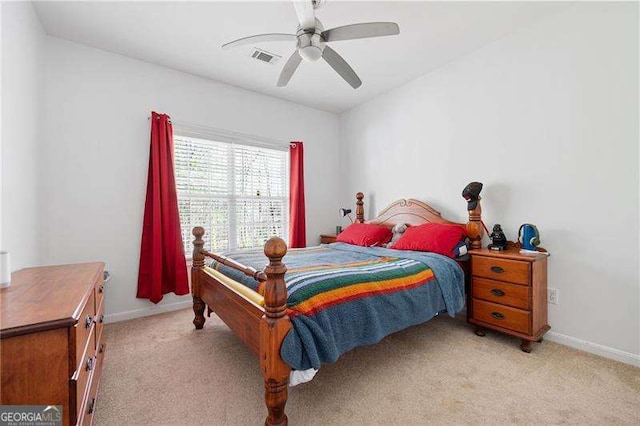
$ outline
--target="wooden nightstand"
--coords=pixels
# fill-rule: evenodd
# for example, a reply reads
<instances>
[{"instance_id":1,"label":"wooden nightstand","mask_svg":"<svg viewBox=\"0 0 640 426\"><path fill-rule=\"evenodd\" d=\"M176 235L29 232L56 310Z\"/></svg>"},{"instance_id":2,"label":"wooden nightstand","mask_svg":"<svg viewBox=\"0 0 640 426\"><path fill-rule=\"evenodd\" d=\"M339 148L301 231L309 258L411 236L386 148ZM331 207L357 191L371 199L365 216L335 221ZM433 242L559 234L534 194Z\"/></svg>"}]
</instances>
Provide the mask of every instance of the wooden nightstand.
<instances>
[{"instance_id":1,"label":"wooden nightstand","mask_svg":"<svg viewBox=\"0 0 640 426\"><path fill-rule=\"evenodd\" d=\"M336 242L337 237L336 235L328 234L323 234L320 236L321 240L321 244L328 244Z\"/></svg>"},{"instance_id":2,"label":"wooden nightstand","mask_svg":"<svg viewBox=\"0 0 640 426\"><path fill-rule=\"evenodd\" d=\"M547 323L547 258L546 254L524 255L519 253L519 249L511 247L507 250L498 252L487 249L470 250L471 262L471 288L468 296L467 317L468 322L476 326L475 333L483 337L485 327L505 333L521 339L521 349L528 354L531 350L531 341L541 342L544 334L551 328Z\"/></svg>"}]
</instances>

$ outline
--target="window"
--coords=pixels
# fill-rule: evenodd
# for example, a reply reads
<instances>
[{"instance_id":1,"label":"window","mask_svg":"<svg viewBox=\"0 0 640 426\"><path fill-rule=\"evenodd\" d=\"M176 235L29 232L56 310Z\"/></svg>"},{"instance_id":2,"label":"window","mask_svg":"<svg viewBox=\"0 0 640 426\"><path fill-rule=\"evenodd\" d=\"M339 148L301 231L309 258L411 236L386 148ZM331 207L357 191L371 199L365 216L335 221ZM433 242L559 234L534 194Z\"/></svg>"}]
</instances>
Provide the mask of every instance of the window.
<instances>
[{"instance_id":1,"label":"window","mask_svg":"<svg viewBox=\"0 0 640 426\"><path fill-rule=\"evenodd\" d=\"M205 139L178 135L174 135L175 171L182 236L187 258L193 250L191 233L194 226L202 226L205 230L206 250L214 252L262 247L267 239L275 235L285 238L288 231L288 153L285 148L277 149L255 146L239 141L219 141L212 137Z\"/></svg>"}]
</instances>

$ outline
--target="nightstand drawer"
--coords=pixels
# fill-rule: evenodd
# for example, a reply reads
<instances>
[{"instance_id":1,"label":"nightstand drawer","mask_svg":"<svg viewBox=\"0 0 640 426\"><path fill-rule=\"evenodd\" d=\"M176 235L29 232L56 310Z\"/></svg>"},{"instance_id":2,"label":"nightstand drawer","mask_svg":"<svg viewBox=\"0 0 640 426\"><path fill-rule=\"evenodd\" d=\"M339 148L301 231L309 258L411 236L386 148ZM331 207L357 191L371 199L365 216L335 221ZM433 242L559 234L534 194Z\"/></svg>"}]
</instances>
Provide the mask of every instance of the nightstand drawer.
<instances>
[{"instance_id":1,"label":"nightstand drawer","mask_svg":"<svg viewBox=\"0 0 640 426\"><path fill-rule=\"evenodd\" d=\"M517 331L525 334L529 333L530 312L526 311L476 299L473 299L473 317L477 320L511 330Z\"/></svg>"},{"instance_id":2,"label":"nightstand drawer","mask_svg":"<svg viewBox=\"0 0 640 426\"><path fill-rule=\"evenodd\" d=\"M473 277L472 296L479 299L523 309L530 309L529 301L530 287L496 281L483 278Z\"/></svg>"},{"instance_id":3,"label":"nightstand drawer","mask_svg":"<svg viewBox=\"0 0 640 426\"><path fill-rule=\"evenodd\" d=\"M529 262L525 262L513 260L503 259L492 257L476 256L472 256L472 267L473 275L488 278L515 283L523 285L529 285Z\"/></svg>"}]
</instances>

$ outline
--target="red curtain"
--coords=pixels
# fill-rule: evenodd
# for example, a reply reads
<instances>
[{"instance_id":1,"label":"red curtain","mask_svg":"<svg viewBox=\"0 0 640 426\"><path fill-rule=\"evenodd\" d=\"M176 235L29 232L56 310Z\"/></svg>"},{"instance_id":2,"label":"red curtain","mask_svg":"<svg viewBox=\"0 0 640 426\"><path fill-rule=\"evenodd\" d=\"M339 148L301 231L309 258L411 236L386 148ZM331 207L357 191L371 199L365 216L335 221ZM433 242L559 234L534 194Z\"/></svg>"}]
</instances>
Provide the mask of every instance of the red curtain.
<instances>
[{"instance_id":1,"label":"red curtain","mask_svg":"<svg viewBox=\"0 0 640 426\"><path fill-rule=\"evenodd\" d=\"M152 303L158 303L166 293L173 292L177 295L184 295L189 293L186 261L182 242L174 172L172 124L168 115L152 112L151 123L151 138L148 176L139 269L137 297L149 299Z\"/></svg>"},{"instance_id":2,"label":"red curtain","mask_svg":"<svg viewBox=\"0 0 640 426\"><path fill-rule=\"evenodd\" d=\"M306 247L305 199L304 196L304 167L303 142L292 142L290 145L290 199L289 218L290 222L289 227L289 232L290 248L296 248Z\"/></svg>"}]
</instances>

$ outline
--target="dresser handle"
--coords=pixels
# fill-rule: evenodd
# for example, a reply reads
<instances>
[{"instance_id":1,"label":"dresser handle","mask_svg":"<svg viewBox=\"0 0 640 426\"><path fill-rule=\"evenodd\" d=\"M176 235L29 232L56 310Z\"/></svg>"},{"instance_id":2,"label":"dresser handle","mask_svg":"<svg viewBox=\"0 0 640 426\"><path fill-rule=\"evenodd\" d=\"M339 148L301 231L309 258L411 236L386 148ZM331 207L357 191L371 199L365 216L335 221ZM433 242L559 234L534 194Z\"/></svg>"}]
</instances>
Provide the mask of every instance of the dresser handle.
<instances>
[{"instance_id":1,"label":"dresser handle","mask_svg":"<svg viewBox=\"0 0 640 426\"><path fill-rule=\"evenodd\" d=\"M499 319L500 320L504 319L505 317L502 313L496 312L492 312L491 314L495 319Z\"/></svg>"},{"instance_id":2,"label":"dresser handle","mask_svg":"<svg viewBox=\"0 0 640 426\"><path fill-rule=\"evenodd\" d=\"M87 371L91 371L93 369L93 365L94 363L93 357L88 357L86 363L86 369Z\"/></svg>"},{"instance_id":3,"label":"dresser handle","mask_svg":"<svg viewBox=\"0 0 640 426\"><path fill-rule=\"evenodd\" d=\"M101 314L99 318L99 323L103 323L104 319L104 314Z\"/></svg>"},{"instance_id":4,"label":"dresser handle","mask_svg":"<svg viewBox=\"0 0 640 426\"><path fill-rule=\"evenodd\" d=\"M87 414L92 414L94 410L95 404L95 397L92 397L89 402Z\"/></svg>"},{"instance_id":5,"label":"dresser handle","mask_svg":"<svg viewBox=\"0 0 640 426\"><path fill-rule=\"evenodd\" d=\"M102 353L104 349L104 343L101 343L98 350L98 353Z\"/></svg>"},{"instance_id":6,"label":"dresser handle","mask_svg":"<svg viewBox=\"0 0 640 426\"><path fill-rule=\"evenodd\" d=\"M90 328L93 322L93 318L89 315L88 315L85 321L85 326L86 328Z\"/></svg>"},{"instance_id":7,"label":"dresser handle","mask_svg":"<svg viewBox=\"0 0 640 426\"><path fill-rule=\"evenodd\" d=\"M101 293L103 293L104 289L104 285L100 285L98 288L98 292Z\"/></svg>"},{"instance_id":8,"label":"dresser handle","mask_svg":"<svg viewBox=\"0 0 640 426\"><path fill-rule=\"evenodd\" d=\"M505 292L499 289L492 289L491 292L494 296L499 297L501 297L505 295Z\"/></svg>"},{"instance_id":9,"label":"dresser handle","mask_svg":"<svg viewBox=\"0 0 640 426\"><path fill-rule=\"evenodd\" d=\"M504 273L504 269L501 267L497 266L493 266L490 268L492 272L497 273Z\"/></svg>"}]
</instances>

